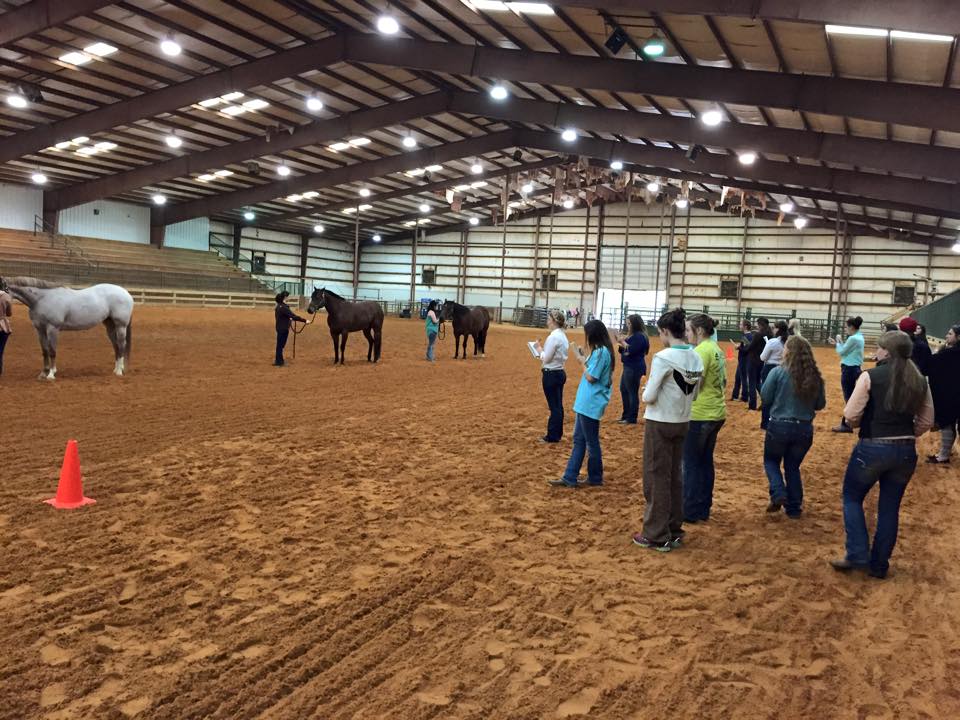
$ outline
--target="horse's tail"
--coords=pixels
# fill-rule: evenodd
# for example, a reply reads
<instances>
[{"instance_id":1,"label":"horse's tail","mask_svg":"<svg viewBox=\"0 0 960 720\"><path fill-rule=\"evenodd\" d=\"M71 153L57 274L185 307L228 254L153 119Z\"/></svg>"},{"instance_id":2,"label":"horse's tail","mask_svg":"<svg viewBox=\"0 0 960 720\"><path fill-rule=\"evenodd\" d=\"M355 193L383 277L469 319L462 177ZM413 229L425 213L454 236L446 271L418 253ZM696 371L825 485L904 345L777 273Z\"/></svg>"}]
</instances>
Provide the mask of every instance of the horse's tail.
<instances>
[{"instance_id":1,"label":"horse's tail","mask_svg":"<svg viewBox=\"0 0 960 720\"><path fill-rule=\"evenodd\" d=\"M124 355L124 360L125 366L129 365L131 352L132 340L132 318L126 327Z\"/></svg>"}]
</instances>

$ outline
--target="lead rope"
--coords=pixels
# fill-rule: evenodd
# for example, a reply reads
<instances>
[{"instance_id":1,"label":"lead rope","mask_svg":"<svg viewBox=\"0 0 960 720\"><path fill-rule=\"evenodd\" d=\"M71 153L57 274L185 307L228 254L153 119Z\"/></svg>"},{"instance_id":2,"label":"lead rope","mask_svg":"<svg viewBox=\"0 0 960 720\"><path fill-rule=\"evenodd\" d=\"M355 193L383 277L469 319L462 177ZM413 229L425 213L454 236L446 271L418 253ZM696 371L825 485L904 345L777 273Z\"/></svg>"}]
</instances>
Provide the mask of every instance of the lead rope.
<instances>
[{"instance_id":1,"label":"lead rope","mask_svg":"<svg viewBox=\"0 0 960 720\"><path fill-rule=\"evenodd\" d=\"M305 330L308 325L312 325L316 318L317 314L315 311L309 321L304 323L300 330L297 330L296 321L290 320L290 327L294 335L294 338L292 354L292 359L296 359L296 350L297 336Z\"/></svg>"}]
</instances>

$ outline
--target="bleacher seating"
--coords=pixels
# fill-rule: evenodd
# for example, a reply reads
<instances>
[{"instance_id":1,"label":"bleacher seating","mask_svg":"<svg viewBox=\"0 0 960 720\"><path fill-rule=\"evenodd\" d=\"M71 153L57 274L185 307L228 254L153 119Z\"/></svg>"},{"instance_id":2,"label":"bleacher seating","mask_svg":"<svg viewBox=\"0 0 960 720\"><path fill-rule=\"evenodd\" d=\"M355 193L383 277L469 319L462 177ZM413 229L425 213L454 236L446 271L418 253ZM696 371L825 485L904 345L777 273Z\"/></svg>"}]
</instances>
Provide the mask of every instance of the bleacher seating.
<instances>
[{"instance_id":1,"label":"bleacher seating","mask_svg":"<svg viewBox=\"0 0 960 720\"><path fill-rule=\"evenodd\" d=\"M75 237L69 237L69 249L61 240L26 231L0 229L0 275L29 275L52 281L73 285L83 285L106 282L132 287L208 290L260 293L269 290L264 284L241 270L217 253L173 248L157 248L151 245Z\"/></svg>"}]
</instances>

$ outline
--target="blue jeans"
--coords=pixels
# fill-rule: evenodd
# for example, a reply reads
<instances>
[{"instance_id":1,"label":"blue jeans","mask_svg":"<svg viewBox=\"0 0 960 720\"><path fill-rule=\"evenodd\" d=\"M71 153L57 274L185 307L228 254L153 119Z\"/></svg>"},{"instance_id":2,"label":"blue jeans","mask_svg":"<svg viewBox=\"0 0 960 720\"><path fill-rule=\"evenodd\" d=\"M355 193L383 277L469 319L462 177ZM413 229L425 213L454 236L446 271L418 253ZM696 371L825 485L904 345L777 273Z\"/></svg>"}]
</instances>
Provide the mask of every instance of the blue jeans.
<instances>
[{"instance_id":1,"label":"blue jeans","mask_svg":"<svg viewBox=\"0 0 960 720\"><path fill-rule=\"evenodd\" d=\"M854 449L849 461L843 481L843 514L846 533L846 558L852 564L869 567L875 574L886 575L897 537L900 505L907 486L916 468L917 456L914 442L890 443L862 439ZM879 483L879 492L876 528L872 548L870 547L863 506L863 501L874 485Z\"/></svg>"},{"instance_id":2,"label":"blue jeans","mask_svg":"<svg viewBox=\"0 0 960 720\"><path fill-rule=\"evenodd\" d=\"M577 413L576 418L573 439L573 445L571 453L563 478L566 483L573 484L577 482L585 454L588 454L588 483L596 485L602 484L603 476L602 454L600 445L599 430L600 421Z\"/></svg>"},{"instance_id":3,"label":"blue jeans","mask_svg":"<svg viewBox=\"0 0 960 720\"><path fill-rule=\"evenodd\" d=\"M3 358L4 350L10 334L4 332L0 332L0 375L2 375L3 367Z\"/></svg>"},{"instance_id":4,"label":"blue jeans","mask_svg":"<svg viewBox=\"0 0 960 720\"><path fill-rule=\"evenodd\" d=\"M683 444L683 520L691 522L708 520L712 505L712 498L715 479L714 456L718 433L724 424L725 420L711 421L700 421L690 420L689 429Z\"/></svg>"},{"instance_id":5,"label":"blue jeans","mask_svg":"<svg viewBox=\"0 0 960 720\"><path fill-rule=\"evenodd\" d=\"M860 366L855 366L841 365L841 385L845 404L848 401L854 390L857 382L862 371ZM842 415L841 422L842 425L846 425L846 419Z\"/></svg>"},{"instance_id":6,"label":"blue jeans","mask_svg":"<svg viewBox=\"0 0 960 720\"><path fill-rule=\"evenodd\" d=\"M757 361L747 360L748 404L749 409L753 410L757 410L757 400L760 389L761 379L763 364Z\"/></svg>"},{"instance_id":7,"label":"blue jeans","mask_svg":"<svg viewBox=\"0 0 960 720\"><path fill-rule=\"evenodd\" d=\"M620 387L620 391L622 399L623 407L622 419L631 423L636 423L638 419L639 408L640 404L639 391L640 382L643 375L642 369L629 367L624 364L621 378Z\"/></svg>"},{"instance_id":8,"label":"blue jeans","mask_svg":"<svg viewBox=\"0 0 960 720\"><path fill-rule=\"evenodd\" d=\"M813 442L813 424L808 421L801 421L770 419L765 437L763 463L768 480L771 501L783 503L788 516L797 517L802 513L803 490L800 467Z\"/></svg>"},{"instance_id":9,"label":"blue jeans","mask_svg":"<svg viewBox=\"0 0 960 720\"><path fill-rule=\"evenodd\" d=\"M426 359L430 361L434 361L435 357L434 347L437 339L438 334L435 332L431 332L427 334L428 344L426 354Z\"/></svg>"},{"instance_id":10,"label":"blue jeans","mask_svg":"<svg viewBox=\"0 0 960 720\"><path fill-rule=\"evenodd\" d=\"M542 376L542 386L550 412L545 440L549 442L558 442L563 436L564 409L563 404L563 390L566 380L566 374L562 369L552 371L543 371Z\"/></svg>"},{"instance_id":11,"label":"blue jeans","mask_svg":"<svg viewBox=\"0 0 960 720\"><path fill-rule=\"evenodd\" d=\"M766 363L762 365L759 385L760 389L768 376L777 365ZM769 422L769 415L770 411L768 406L761 404L761 429L766 429Z\"/></svg>"},{"instance_id":12,"label":"blue jeans","mask_svg":"<svg viewBox=\"0 0 960 720\"><path fill-rule=\"evenodd\" d=\"M283 365L284 363L283 351L287 342L289 334L289 330L278 330L277 333L275 360L275 365Z\"/></svg>"},{"instance_id":13,"label":"blue jeans","mask_svg":"<svg viewBox=\"0 0 960 720\"><path fill-rule=\"evenodd\" d=\"M733 400L740 399L745 402L748 400L748 389L749 383L747 375L748 373L748 360L745 358L739 358L735 374L735 383L731 398Z\"/></svg>"}]
</instances>

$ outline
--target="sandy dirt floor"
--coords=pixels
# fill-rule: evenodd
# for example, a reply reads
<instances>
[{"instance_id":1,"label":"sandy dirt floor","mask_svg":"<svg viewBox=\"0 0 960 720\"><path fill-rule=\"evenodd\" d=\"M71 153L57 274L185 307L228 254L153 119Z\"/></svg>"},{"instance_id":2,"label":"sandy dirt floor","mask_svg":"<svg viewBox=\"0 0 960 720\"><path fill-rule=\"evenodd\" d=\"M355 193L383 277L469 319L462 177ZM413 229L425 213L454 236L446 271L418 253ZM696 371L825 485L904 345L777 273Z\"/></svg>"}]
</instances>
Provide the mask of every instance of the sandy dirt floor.
<instances>
[{"instance_id":1,"label":"sandy dirt floor","mask_svg":"<svg viewBox=\"0 0 960 720\"><path fill-rule=\"evenodd\" d=\"M529 718L888 719L960 718L960 553L953 509L960 503L959 468L920 467L908 490L890 579L838 576L826 563L842 549L840 482L853 439L828 433L840 410L839 373L832 351L819 351L829 390L828 410L816 420L816 443L806 463L806 514L800 522L767 515L758 415L735 403L719 441L714 517L690 529L686 548L663 555L630 544L642 517L641 427L617 426L621 402L615 395L601 428L608 482L602 490L554 491L544 481L560 475L570 445L538 446L547 415L536 366L524 344L531 331L494 327L485 359L454 362L451 336L439 345L440 363L424 364L421 324L392 318L386 325L383 364L367 366L362 336L351 337L346 367L334 368L327 329L319 323L299 337L297 359L284 369L272 368L272 312L137 308L132 375L114 378L110 346L101 330L63 335L57 383L37 382L39 349L22 307L18 307L0 390L3 417L0 442L0 718L360 718ZM88 493L98 504L75 511L57 511L40 501L52 494L67 439L78 439ZM578 374L571 359L565 404L571 408Z\"/></svg>"}]
</instances>

